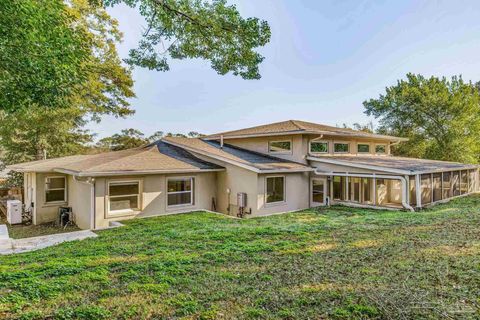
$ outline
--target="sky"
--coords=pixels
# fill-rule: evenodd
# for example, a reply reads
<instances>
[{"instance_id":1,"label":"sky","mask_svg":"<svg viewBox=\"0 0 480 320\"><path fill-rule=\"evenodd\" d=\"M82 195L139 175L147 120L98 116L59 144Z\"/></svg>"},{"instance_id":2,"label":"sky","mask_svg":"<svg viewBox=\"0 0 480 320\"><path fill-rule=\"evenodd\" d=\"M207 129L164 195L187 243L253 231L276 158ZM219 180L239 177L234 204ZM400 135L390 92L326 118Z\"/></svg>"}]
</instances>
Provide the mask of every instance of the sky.
<instances>
[{"instance_id":1,"label":"sky","mask_svg":"<svg viewBox=\"0 0 480 320\"><path fill-rule=\"evenodd\" d=\"M123 120L105 116L101 123L87 126L100 138L116 133L125 128L136 128L149 135L157 131L185 133L195 131L206 134L292 119L302 120L331 125L376 122L364 114L363 101L377 97L409 72L430 76L445 76L462 75L465 80L480 81L480 1L397 1L257 0L229 0L228 4L235 4L243 17L254 16L268 21L272 32L271 42L258 50L265 58L260 67L262 78L258 80L247 80L231 75L219 76L205 60L170 60L170 72L158 72L136 67L133 72L135 97L129 101L136 114ZM108 9L109 13L118 20L125 39L118 47L120 56L126 59L129 49L135 47L146 24L143 18L133 9L121 5Z\"/></svg>"}]
</instances>

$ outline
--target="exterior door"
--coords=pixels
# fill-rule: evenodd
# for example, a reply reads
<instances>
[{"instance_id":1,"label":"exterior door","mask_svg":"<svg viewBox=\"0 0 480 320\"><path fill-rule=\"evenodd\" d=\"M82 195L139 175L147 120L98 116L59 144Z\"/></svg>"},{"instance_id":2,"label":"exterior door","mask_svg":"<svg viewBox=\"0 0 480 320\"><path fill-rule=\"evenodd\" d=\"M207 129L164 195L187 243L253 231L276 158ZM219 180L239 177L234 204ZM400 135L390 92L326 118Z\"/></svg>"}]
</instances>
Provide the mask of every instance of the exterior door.
<instances>
[{"instance_id":1,"label":"exterior door","mask_svg":"<svg viewBox=\"0 0 480 320\"><path fill-rule=\"evenodd\" d=\"M311 190L310 205L311 207L322 206L326 204L327 187L327 182L325 178L313 178L311 181Z\"/></svg>"}]
</instances>

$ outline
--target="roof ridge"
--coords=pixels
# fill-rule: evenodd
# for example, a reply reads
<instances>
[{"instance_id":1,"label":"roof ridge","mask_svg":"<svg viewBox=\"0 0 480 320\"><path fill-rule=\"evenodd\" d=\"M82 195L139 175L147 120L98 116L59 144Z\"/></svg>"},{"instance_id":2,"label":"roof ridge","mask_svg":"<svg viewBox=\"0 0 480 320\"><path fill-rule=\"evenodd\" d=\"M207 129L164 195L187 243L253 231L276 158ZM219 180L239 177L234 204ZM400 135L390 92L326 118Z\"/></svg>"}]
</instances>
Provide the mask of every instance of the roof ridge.
<instances>
[{"instance_id":1,"label":"roof ridge","mask_svg":"<svg viewBox=\"0 0 480 320\"><path fill-rule=\"evenodd\" d=\"M289 122L290 122L300 130L306 130L306 128L298 123L298 120L289 120Z\"/></svg>"}]
</instances>

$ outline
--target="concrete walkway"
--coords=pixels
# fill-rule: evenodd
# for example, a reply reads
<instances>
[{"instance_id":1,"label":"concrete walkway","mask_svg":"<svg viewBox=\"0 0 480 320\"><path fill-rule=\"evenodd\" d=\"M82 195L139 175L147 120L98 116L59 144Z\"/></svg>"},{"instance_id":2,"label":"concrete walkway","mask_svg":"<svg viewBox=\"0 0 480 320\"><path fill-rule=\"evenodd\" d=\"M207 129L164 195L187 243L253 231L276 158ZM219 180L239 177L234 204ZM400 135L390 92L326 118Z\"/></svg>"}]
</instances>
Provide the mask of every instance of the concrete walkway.
<instances>
[{"instance_id":1,"label":"concrete walkway","mask_svg":"<svg viewBox=\"0 0 480 320\"><path fill-rule=\"evenodd\" d=\"M81 240L88 238L97 237L97 234L89 230L85 230L66 233L56 234L20 239L13 239L9 238L7 229L5 225L0 225L0 255L19 253L37 250L68 241Z\"/></svg>"}]
</instances>

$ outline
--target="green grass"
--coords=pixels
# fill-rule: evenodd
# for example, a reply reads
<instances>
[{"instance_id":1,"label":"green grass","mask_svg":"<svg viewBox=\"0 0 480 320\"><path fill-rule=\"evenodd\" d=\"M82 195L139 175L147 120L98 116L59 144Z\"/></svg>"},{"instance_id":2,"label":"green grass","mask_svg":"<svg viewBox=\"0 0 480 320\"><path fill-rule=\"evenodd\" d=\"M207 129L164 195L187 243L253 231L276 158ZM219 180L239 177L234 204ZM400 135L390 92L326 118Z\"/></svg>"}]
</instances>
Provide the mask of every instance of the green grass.
<instances>
[{"instance_id":1,"label":"green grass","mask_svg":"<svg viewBox=\"0 0 480 320\"><path fill-rule=\"evenodd\" d=\"M480 197L472 196L417 213L358 209L336 207L254 219L238 220L207 213L186 214L128 221L126 227L102 231L98 238L68 243L31 253L0 257L0 318L43 319L169 319L174 318L197 319L399 319L480 318Z\"/></svg>"}]
</instances>

